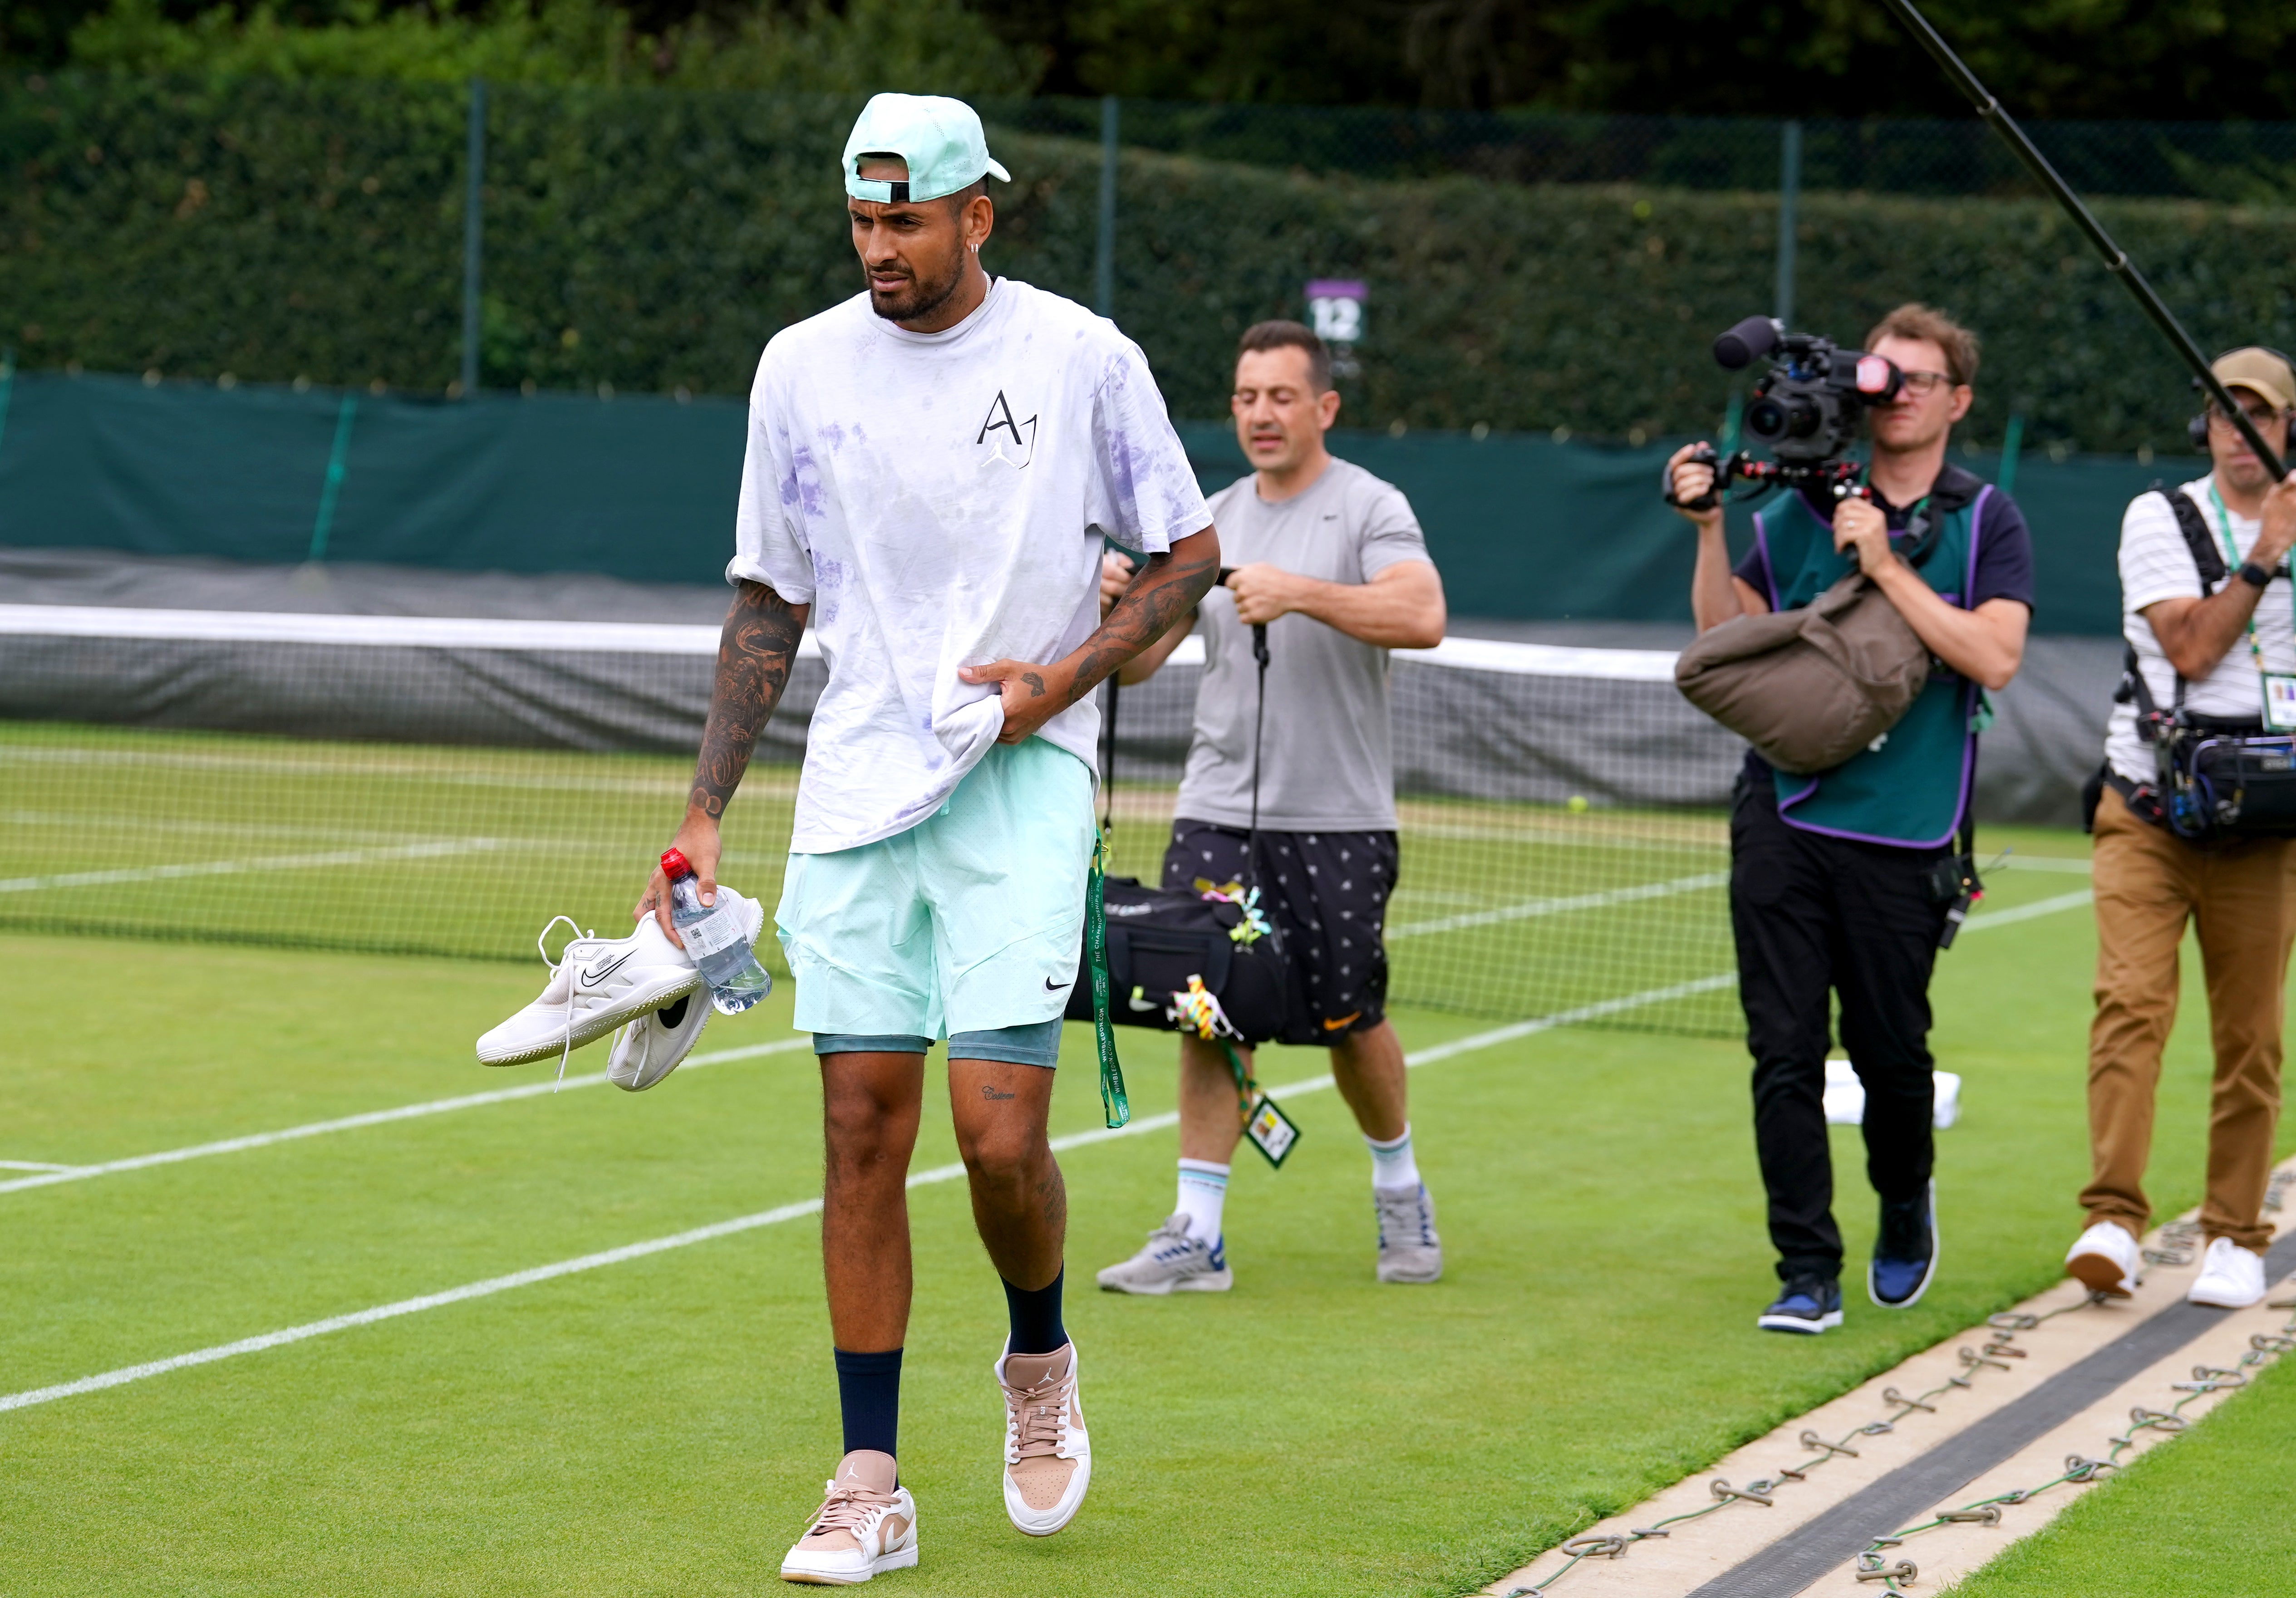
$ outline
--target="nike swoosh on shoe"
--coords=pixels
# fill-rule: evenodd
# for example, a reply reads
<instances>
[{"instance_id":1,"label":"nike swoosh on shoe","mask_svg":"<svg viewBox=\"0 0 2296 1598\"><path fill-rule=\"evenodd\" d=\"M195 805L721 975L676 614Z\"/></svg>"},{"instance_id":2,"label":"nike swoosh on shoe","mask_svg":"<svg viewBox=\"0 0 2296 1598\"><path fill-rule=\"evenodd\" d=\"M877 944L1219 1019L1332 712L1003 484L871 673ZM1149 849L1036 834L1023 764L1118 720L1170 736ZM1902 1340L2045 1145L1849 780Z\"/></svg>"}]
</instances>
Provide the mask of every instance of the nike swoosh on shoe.
<instances>
[{"instance_id":1,"label":"nike swoosh on shoe","mask_svg":"<svg viewBox=\"0 0 2296 1598\"><path fill-rule=\"evenodd\" d=\"M634 957L636 950L629 950L622 953L611 961L582 972L581 977L585 983L594 987L600 984Z\"/></svg>"}]
</instances>

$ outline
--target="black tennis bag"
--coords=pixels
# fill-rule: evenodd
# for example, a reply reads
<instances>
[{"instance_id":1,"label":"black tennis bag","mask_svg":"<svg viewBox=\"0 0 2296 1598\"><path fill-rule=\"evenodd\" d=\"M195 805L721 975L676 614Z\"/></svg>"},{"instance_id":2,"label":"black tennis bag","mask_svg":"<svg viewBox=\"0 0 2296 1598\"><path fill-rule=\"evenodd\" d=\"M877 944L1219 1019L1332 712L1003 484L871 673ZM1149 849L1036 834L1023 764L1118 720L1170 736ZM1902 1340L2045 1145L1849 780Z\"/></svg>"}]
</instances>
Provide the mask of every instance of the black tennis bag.
<instances>
[{"instance_id":1,"label":"black tennis bag","mask_svg":"<svg viewBox=\"0 0 2296 1598\"><path fill-rule=\"evenodd\" d=\"M1251 1046L1268 1042L1310 1043L1324 1041L1308 1013L1305 996L1270 918L1259 914L1257 936L1234 937L1247 918L1244 906L1186 889L1168 889L1128 878L1108 877L1103 883L1111 1021L1174 1032L1194 1029L1182 1016L1179 1001L1195 977L1219 1004L1239 1041ZM1268 660L1265 626L1254 627L1254 651L1259 673L1259 701L1255 718L1252 793L1253 824L1247 847L1246 889L1259 878L1256 826L1260 732ZM1111 807L1103 814L1103 832L1112 813L1118 684L1110 677L1103 790ZM1070 991L1065 1019L1086 1022L1095 1020L1090 981L1081 977Z\"/></svg>"},{"instance_id":2,"label":"black tennis bag","mask_svg":"<svg viewBox=\"0 0 2296 1598\"><path fill-rule=\"evenodd\" d=\"M1194 891L1144 885L1135 878L1105 878L1103 894L1112 1021L1169 1031L1192 1030L1180 1018L1175 996L1186 992L1193 976L1216 998L1242 1042L1298 1041L1305 1028L1305 998L1294 991L1291 971L1272 932L1242 944L1232 934L1245 920L1242 907L1230 901L1205 898ZM1066 1018L1088 1023L1093 1018L1090 984L1080 980L1071 991Z\"/></svg>"}]
</instances>

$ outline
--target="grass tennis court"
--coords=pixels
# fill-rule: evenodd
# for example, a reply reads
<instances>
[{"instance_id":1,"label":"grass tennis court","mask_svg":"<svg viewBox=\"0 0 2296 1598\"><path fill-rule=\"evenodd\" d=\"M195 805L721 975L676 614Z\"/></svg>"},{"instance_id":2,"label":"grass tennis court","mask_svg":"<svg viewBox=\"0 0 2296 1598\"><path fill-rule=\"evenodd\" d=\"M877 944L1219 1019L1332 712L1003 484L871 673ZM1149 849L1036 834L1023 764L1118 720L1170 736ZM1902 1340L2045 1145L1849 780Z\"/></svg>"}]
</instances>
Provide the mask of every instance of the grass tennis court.
<instances>
[{"instance_id":1,"label":"grass tennis court","mask_svg":"<svg viewBox=\"0 0 2296 1598\"><path fill-rule=\"evenodd\" d=\"M542 923L562 912L600 930L620 923L636 893L631 867L659 850L681 810L693 768L690 758L375 744L11 722L0 732L0 927L116 931L524 960ZM1562 1011L1730 971L1726 917L1727 829L1721 816L1420 799L1401 806L1404 872L1388 921L1399 999L1506 1020ZM745 781L726 822L727 881L754 892L776 893L796 787L795 767L758 764ZM1119 789L1118 871L1156 879L1173 800L1170 788ZM1736 1025L1730 995L1711 987L1621 1016L1628 1025L1728 1034Z\"/></svg>"},{"instance_id":2,"label":"grass tennis court","mask_svg":"<svg viewBox=\"0 0 2296 1598\"><path fill-rule=\"evenodd\" d=\"M1002 1411L988 1377L1004 1309L955 1181L912 1193L919 1281L904 1401L903 1473L922 1501L923 1564L890 1590L920 1594L1456 1594L2056 1276L2086 1163L2081 1066L2092 933L2070 906L1967 935L1937 984L1939 1061L1966 1078L1963 1123L1939 1136L1942 1271L1918 1309L1892 1316L1854 1302L1844 1332L1803 1341L1751 1330L1770 1283L1738 1042L1566 1027L1453 1055L1414 1074L1414 1121L1451 1256L1445 1282L1423 1291L1373 1284L1365 1161L1341 1103L1327 1091L1286 1101L1306 1139L1282 1174L1240 1164L1228 1217L1235 1292L1152 1301L1071 1291L1071 1316L1095 1411L1094 1495L1071 1529L1037 1544L1006 1527L994 1483ZM179 1592L703 1593L761 1591L817 1496L838 1445L814 1219L806 1214L710 1241L0 1415L0 1564L44 1593ZM593 1086L1 1194L0 1389L25 1391L801 1202L819 1193L818 1091L809 1055L791 1049L688 1069L643 1098ZM537 989L539 964L11 933L0 954L53 1001L21 1009L0 1088L0 1160L80 1166L546 1079L547 1066L491 1073L471 1063L471 1039ZM1153 1130L1069 1150L1071 1281L1129 1252L1170 1203L1172 1134ZM2207 1073L2195 1027L2173 1045L2152 1177L2165 1211L2198 1197ZM11 827L11 874L79 861L198 859L146 829L102 838L70 821ZM602 922L627 897L622 862L521 855L455 861L436 884L515 862L543 911L571 866ZM1054 1132L1098 1128L1088 1038L1071 1028ZM1854 1131L1834 1133L1852 1274L1874 1230ZM1124 1035L1136 1116L1170 1106L1169 1045ZM1992 914L2064 900L2077 875L2009 870L1996 879ZM703 1053L787 1041L785 996L704 1038ZM1396 1014L1409 1049L1471 1037L1490 1022L1415 1007ZM314 912L355 880L322 867L215 881L299 884ZM554 797L517 789L500 831L544 837ZM1321 1054L1271 1049L1261 1075L1275 1086L1323 1074ZM929 1096L920 1171L954 1160L946 1113ZM2021 833L2020 854L2075 856L2079 837ZM305 824L286 799L272 813L217 822ZM1398 899L1397 921L1463 912Z\"/></svg>"}]
</instances>

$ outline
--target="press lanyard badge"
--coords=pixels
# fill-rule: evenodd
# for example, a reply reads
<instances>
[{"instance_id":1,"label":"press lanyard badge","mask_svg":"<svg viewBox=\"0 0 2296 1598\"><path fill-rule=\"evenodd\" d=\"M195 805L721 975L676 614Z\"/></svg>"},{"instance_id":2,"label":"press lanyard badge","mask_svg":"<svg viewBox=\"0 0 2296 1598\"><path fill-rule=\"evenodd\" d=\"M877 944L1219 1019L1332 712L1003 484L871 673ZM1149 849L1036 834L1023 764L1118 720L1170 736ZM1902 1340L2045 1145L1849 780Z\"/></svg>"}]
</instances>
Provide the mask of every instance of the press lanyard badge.
<instances>
[{"instance_id":1,"label":"press lanyard badge","mask_svg":"<svg viewBox=\"0 0 2296 1598\"><path fill-rule=\"evenodd\" d=\"M2268 729L2276 732L2296 732L2296 674L2265 673L2262 677L2264 698L2264 723Z\"/></svg>"},{"instance_id":2,"label":"press lanyard badge","mask_svg":"<svg viewBox=\"0 0 2296 1598\"><path fill-rule=\"evenodd\" d=\"M2262 718L2267 730L2276 732L2296 732L2296 675L2266 671L2253 617L2247 627L2247 638L2261 680L2263 701ZM2218 516L2218 529L2229 562L2237 565L2242 559L2230 529L2228 513L2213 479L2210 485L2210 498ZM2292 595L2292 607L2296 609L2296 595Z\"/></svg>"}]
</instances>

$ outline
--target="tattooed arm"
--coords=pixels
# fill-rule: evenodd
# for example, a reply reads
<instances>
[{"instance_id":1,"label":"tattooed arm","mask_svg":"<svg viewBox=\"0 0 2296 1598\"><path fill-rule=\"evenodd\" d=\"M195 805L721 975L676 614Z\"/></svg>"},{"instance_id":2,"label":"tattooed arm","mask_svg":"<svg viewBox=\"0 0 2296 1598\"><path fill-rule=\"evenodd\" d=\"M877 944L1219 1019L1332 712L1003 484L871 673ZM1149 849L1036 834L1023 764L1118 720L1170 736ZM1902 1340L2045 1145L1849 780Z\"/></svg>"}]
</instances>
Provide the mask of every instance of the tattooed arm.
<instances>
[{"instance_id":1,"label":"tattooed arm","mask_svg":"<svg viewBox=\"0 0 2296 1598\"><path fill-rule=\"evenodd\" d=\"M685 815L673 843L694 868L704 904L714 902L716 866L720 854L719 822L750 761L756 741L784 691L809 607L790 604L767 585L741 581L723 627L709 713ZM634 911L634 920L653 914L674 941L666 878L658 865Z\"/></svg>"},{"instance_id":2,"label":"tattooed arm","mask_svg":"<svg viewBox=\"0 0 2296 1598\"><path fill-rule=\"evenodd\" d=\"M1098 627L1078 649L1058 662L1039 664L1006 660L959 671L964 682L999 684L1004 715L1000 742L1016 744L1035 734L1053 716L1086 696L1102 681L1155 643L1188 616L1216 581L1219 558L1217 531L1210 526L1175 542L1168 553L1151 555Z\"/></svg>"}]
</instances>

